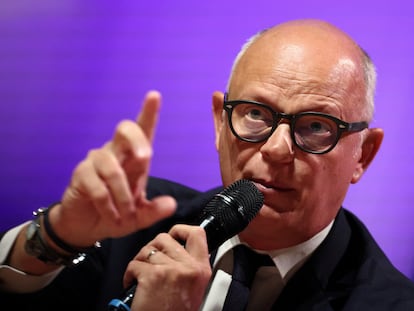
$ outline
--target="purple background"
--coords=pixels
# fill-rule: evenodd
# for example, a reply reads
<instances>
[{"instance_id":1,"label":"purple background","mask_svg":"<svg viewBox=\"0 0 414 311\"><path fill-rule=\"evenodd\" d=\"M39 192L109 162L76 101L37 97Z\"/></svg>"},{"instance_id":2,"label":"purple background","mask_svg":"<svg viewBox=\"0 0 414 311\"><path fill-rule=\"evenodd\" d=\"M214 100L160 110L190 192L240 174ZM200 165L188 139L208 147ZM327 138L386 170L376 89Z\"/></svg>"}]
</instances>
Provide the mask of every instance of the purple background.
<instances>
[{"instance_id":1,"label":"purple background","mask_svg":"<svg viewBox=\"0 0 414 311\"><path fill-rule=\"evenodd\" d=\"M122 118L135 118L144 95L150 89L158 89L163 93L164 102L156 138L152 174L174 180L204 190L220 183L217 155L215 150L211 112L211 93L216 90L224 90L233 58L246 38L263 28L288 20L307 17L324 19L335 24L350 34L370 53L378 68L377 112L374 125L385 128L385 141L375 162L359 184L352 186L345 205L363 219L386 253L399 269L409 277L414 278L414 195L412 190L414 149L412 139L414 60L414 11L412 1L273 1L242 1L238 0L182 1L35 1L3 0L0 4L0 177L0 229L4 229L30 218L32 210L60 199L74 167L86 154L89 149L101 146L112 135L114 127Z\"/></svg>"}]
</instances>

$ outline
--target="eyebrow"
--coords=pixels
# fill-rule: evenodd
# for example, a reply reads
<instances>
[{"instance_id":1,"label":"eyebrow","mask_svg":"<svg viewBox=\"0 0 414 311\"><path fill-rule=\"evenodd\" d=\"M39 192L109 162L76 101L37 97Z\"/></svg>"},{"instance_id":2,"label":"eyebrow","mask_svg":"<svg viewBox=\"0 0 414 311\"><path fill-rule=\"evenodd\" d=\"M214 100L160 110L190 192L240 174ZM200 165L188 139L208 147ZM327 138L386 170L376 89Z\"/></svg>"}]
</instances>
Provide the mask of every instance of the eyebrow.
<instances>
[{"instance_id":1,"label":"eyebrow","mask_svg":"<svg viewBox=\"0 0 414 311\"><path fill-rule=\"evenodd\" d=\"M259 95L252 99L243 98L237 99L233 99L229 100L227 97L227 101L251 101L259 103L266 106L270 108L276 112L292 114L296 114L304 112L316 112L328 114L337 118L342 119L343 115L337 105L332 104L327 104L326 99L322 104L322 101L312 101L308 102L307 105L308 107L302 107L302 104L299 104L299 109L295 109L295 111L290 111L288 112L284 109L279 109L275 106L276 104L269 103L264 97ZM312 105L309 108L309 103ZM300 109L305 108L307 109Z\"/></svg>"}]
</instances>

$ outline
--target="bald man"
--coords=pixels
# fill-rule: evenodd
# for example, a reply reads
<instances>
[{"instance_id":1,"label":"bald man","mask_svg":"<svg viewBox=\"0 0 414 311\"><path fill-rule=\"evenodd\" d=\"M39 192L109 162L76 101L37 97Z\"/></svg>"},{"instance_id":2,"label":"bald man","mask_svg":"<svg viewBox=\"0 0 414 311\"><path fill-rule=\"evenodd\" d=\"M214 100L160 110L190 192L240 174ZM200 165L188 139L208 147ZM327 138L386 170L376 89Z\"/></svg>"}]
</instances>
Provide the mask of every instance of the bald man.
<instances>
[{"instance_id":1,"label":"bald man","mask_svg":"<svg viewBox=\"0 0 414 311\"><path fill-rule=\"evenodd\" d=\"M3 236L0 257L4 265L0 269L1 301L11 301L20 308L51 310L105 310L110 299L121 295L123 288L139 282L130 310L410 310L414 310L414 284L393 267L364 226L356 217L342 207L349 185L359 181L380 148L384 131L368 126L373 117L376 73L370 58L349 36L332 25L319 20L300 20L285 23L263 31L248 40L235 60L226 91L212 94L216 142L224 188L241 178L251 180L264 196L264 203L258 214L242 232L226 241L213 254L209 254L204 229L192 225L206 202L222 188L203 193L168 181L148 177L153 135L161 99L160 94L154 91L148 93L136 122L126 120L119 124L112 139L101 148L90 152L76 168L60 203L40 213L34 221L11 230ZM251 260L241 264L242 257L250 258L241 244L270 258L270 264L256 269L247 288L240 289L233 286L237 268L244 273L252 266ZM93 248L95 241L101 241L101 248Z\"/></svg>"}]
</instances>

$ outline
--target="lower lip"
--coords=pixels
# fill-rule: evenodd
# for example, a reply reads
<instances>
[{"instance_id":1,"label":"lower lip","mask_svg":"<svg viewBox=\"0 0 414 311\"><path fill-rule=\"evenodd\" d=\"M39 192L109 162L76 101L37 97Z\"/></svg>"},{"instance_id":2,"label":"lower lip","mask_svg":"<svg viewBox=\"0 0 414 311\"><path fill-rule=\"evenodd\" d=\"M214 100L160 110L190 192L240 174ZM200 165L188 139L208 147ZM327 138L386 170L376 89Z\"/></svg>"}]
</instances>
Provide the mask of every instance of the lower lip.
<instances>
[{"instance_id":1,"label":"lower lip","mask_svg":"<svg viewBox=\"0 0 414 311\"><path fill-rule=\"evenodd\" d=\"M265 187L261 184L255 183L255 184L264 197L264 205L271 209L281 213L290 211L292 207L291 202L292 196L287 197L283 196L292 191L292 189L270 188Z\"/></svg>"},{"instance_id":2,"label":"lower lip","mask_svg":"<svg viewBox=\"0 0 414 311\"><path fill-rule=\"evenodd\" d=\"M278 193L282 193L292 191L292 189L277 188L271 187L267 187L259 183L255 182L254 183L259 190L264 194L268 193L269 194L276 192Z\"/></svg>"}]
</instances>

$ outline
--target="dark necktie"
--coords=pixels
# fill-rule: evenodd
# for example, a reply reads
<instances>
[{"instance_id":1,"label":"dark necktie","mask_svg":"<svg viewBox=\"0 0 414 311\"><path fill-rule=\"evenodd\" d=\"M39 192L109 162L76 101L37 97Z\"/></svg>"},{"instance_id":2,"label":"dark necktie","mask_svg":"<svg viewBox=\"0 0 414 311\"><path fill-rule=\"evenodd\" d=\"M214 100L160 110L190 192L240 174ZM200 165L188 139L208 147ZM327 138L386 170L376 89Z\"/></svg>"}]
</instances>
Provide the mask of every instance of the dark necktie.
<instances>
[{"instance_id":1,"label":"dark necktie","mask_svg":"<svg viewBox=\"0 0 414 311\"><path fill-rule=\"evenodd\" d=\"M245 310L249 299L250 288L257 270L258 270L260 266L270 266L274 264L270 257L267 255L257 253L244 245L238 245L233 249L234 255L234 264L231 283L223 306L223 311Z\"/></svg>"}]
</instances>

